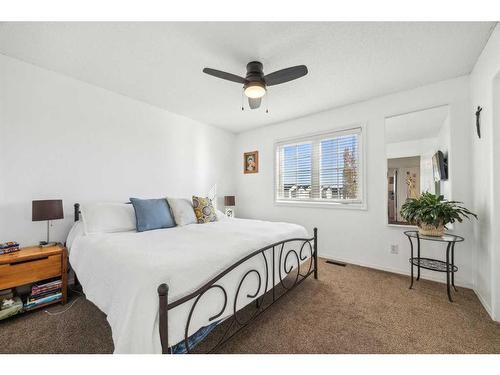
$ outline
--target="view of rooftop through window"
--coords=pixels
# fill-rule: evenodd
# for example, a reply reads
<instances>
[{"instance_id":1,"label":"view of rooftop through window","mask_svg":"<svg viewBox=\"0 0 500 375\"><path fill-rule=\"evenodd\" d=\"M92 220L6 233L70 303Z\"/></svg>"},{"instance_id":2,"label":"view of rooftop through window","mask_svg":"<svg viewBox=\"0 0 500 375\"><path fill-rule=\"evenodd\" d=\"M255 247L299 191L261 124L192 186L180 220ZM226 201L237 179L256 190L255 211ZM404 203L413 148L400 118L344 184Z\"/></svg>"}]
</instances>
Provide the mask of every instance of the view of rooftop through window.
<instances>
[{"instance_id":1,"label":"view of rooftop through window","mask_svg":"<svg viewBox=\"0 0 500 375\"><path fill-rule=\"evenodd\" d=\"M321 141L321 154L320 183L321 189L325 191L325 198L330 198L330 190L331 192L331 198L336 198L353 199L357 197L357 163L358 165L357 148L358 142L357 135L349 135Z\"/></svg>"},{"instance_id":2,"label":"view of rooftop through window","mask_svg":"<svg viewBox=\"0 0 500 375\"><path fill-rule=\"evenodd\" d=\"M277 198L292 199L316 199L349 200L358 198L358 187L359 133L336 136L332 136L327 138L295 144L283 145L280 149L279 171L281 182Z\"/></svg>"}]
</instances>

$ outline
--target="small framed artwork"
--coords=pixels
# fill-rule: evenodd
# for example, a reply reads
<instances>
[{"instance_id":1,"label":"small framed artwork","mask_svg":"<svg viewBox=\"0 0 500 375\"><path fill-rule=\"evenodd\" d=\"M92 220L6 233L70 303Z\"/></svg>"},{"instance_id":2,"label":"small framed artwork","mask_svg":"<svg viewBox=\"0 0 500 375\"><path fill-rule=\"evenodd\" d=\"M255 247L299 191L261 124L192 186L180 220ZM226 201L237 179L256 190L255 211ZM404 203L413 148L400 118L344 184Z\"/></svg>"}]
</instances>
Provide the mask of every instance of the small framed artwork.
<instances>
[{"instance_id":1,"label":"small framed artwork","mask_svg":"<svg viewBox=\"0 0 500 375\"><path fill-rule=\"evenodd\" d=\"M253 152L248 152L244 153L244 172L245 174L252 173L258 173L259 163L258 155L258 151L251 151Z\"/></svg>"}]
</instances>

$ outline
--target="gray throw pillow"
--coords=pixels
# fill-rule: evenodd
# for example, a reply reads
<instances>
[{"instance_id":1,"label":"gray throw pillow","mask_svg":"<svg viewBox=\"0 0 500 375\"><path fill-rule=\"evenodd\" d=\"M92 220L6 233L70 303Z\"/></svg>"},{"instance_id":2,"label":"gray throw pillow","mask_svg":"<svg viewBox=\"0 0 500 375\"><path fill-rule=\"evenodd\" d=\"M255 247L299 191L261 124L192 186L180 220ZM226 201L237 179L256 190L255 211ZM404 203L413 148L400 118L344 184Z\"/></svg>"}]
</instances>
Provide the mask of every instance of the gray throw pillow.
<instances>
[{"instance_id":1,"label":"gray throw pillow","mask_svg":"<svg viewBox=\"0 0 500 375\"><path fill-rule=\"evenodd\" d=\"M175 222L171 214L167 200L165 198L159 199L147 199L129 198L134 208L136 216L136 223L137 231L140 232L157 229L175 227Z\"/></svg>"},{"instance_id":2,"label":"gray throw pillow","mask_svg":"<svg viewBox=\"0 0 500 375\"><path fill-rule=\"evenodd\" d=\"M177 198L167 198L169 204L174 217L175 221L177 225L182 226L190 224L195 224L197 220L194 211L191 201L187 199Z\"/></svg>"}]
</instances>

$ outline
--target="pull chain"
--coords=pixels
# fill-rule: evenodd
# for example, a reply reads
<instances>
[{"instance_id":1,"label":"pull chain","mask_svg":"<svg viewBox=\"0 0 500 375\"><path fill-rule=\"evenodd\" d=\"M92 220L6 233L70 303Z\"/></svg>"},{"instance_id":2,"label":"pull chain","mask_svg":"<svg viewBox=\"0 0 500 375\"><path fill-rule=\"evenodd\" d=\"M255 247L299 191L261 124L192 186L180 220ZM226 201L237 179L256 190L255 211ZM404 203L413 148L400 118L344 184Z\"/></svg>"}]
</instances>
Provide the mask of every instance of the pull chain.
<instances>
[{"instance_id":1,"label":"pull chain","mask_svg":"<svg viewBox=\"0 0 500 375\"><path fill-rule=\"evenodd\" d=\"M269 94L267 94L265 99L266 105L266 114L270 113L269 112L268 107L269 109Z\"/></svg>"},{"instance_id":2,"label":"pull chain","mask_svg":"<svg viewBox=\"0 0 500 375\"><path fill-rule=\"evenodd\" d=\"M244 90L242 89L242 95L241 99L242 97L241 106L241 110L244 111Z\"/></svg>"}]
</instances>

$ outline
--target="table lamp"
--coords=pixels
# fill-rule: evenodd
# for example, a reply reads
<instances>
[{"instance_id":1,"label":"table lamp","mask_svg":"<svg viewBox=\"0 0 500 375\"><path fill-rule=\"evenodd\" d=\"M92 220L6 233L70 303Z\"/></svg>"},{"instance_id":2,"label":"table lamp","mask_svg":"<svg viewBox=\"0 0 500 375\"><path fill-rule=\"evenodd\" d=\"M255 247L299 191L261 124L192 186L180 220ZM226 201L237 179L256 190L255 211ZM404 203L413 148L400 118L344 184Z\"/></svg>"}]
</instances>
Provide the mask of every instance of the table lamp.
<instances>
[{"instance_id":1,"label":"table lamp","mask_svg":"<svg viewBox=\"0 0 500 375\"><path fill-rule=\"evenodd\" d=\"M33 200L32 203L32 221L47 221L47 241L40 241L40 246L50 246L56 243L50 244L50 220L64 219L62 200Z\"/></svg>"},{"instance_id":2,"label":"table lamp","mask_svg":"<svg viewBox=\"0 0 500 375\"><path fill-rule=\"evenodd\" d=\"M224 199L225 211L225 215L229 217L234 217L234 216L235 196L225 196Z\"/></svg>"}]
</instances>

